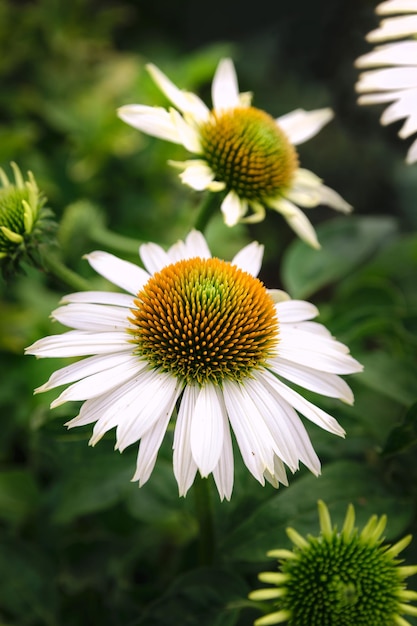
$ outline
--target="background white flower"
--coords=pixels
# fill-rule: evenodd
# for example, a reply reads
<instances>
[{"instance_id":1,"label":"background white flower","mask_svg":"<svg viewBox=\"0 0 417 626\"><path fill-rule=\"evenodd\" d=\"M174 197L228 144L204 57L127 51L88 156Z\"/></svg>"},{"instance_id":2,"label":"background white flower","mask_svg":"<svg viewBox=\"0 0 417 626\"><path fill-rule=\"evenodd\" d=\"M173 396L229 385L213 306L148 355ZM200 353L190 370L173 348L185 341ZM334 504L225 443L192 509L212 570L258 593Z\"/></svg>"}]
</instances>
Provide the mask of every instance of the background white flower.
<instances>
[{"instance_id":1,"label":"background white flower","mask_svg":"<svg viewBox=\"0 0 417 626\"><path fill-rule=\"evenodd\" d=\"M196 190L225 191L221 207L226 225L232 226L240 221L255 222L264 219L266 206L280 212L298 235L313 247L319 247L314 228L299 207L310 208L323 204L347 213L352 207L310 171L299 167L298 156L295 147L316 135L333 117L332 109L325 108L308 112L298 109L275 120L265 112L251 106L251 94L240 93L234 65L230 59L223 59L219 64L212 83L212 110L195 94L180 90L153 64L146 66L154 81L175 107L168 109L143 105L128 105L120 107L118 114L122 120L145 133L182 145L190 152L196 154L199 158L171 164L179 168L181 181Z\"/></svg>"},{"instance_id":2,"label":"background white flower","mask_svg":"<svg viewBox=\"0 0 417 626\"><path fill-rule=\"evenodd\" d=\"M382 125L386 125L406 118L404 123L398 134L403 140L417 132L417 0L389 0L378 5L375 12L381 15L401 14L381 21L379 28L370 32L366 38L369 42L376 43L399 39L399 41L375 47L373 51L358 58L355 65L359 68L380 68L363 72L360 76L355 88L361 95L358 99L359 104L376 104L388 102L393 103L385 109L380 119ZM410 164L417 161L417 140L415 140L408 151L406 162Z\"/></svg>"},{"instance_id":3,"label":"background white flower","mask_svg":"<svg viewBox=\"0 0 417 626\"><path fill-rule=\"evenodd\" d=\"M178 410L173 443L173 465L180 495L185 495L193 482L197 471L205 478L212 473L221 498L231 498L234 477L234 461L231 428L247 468L262 485L267 480L276 486L287 482L284 464L294 473L303 462L315 475L320 473L320 463L297 411L330 433L341 435L345 433L336 420L290 387L285 380L323 395L353 403L352 391L339 375L359 372L361 367L344 345L336 341L323 326L311 321L317 314L317 307L307 302L290 300L283 292L267 290L258 278L264 248L255 241L242 249L230 263L212 257L203 235L195 230L167 251L152 243L141 245L140 254L146 270L105 252L93 252L87 256L90 265L100 274L128 293L86 292L69 294L52 317L73 330L37 341L25 352L41 357L88 357L56 371L37 391L42 392L63 385L69 385L50 406L55 407L67 401L83 401L79 415L68 423L69 427L95 423L90 443L94 446L111 428L116 427L116 449L122 450L140 440L135 479L142 486L150 476L169 422L177 405Z\"/></svg>"}]
</instances>

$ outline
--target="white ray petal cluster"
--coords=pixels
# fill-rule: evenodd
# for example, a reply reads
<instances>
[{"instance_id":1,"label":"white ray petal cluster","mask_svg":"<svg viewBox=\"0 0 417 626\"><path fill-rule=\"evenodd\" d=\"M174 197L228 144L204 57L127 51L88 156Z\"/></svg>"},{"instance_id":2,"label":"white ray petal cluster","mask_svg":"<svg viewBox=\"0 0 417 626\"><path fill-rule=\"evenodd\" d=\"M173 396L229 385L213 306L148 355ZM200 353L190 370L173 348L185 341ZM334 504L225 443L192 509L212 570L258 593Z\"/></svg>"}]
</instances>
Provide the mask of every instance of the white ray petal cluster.
<instances>
[{"instance_id":1,"label":"white ray petal cluster","mask_svg":"<svg viewBox=\"0 0 417 626\"><path fill-rule=\"evenodd\" d=\"M41 339L25 350L36 357L86 357L58 370L35 392L43 392L66 385L51 407L70 401L82 401L79 414L68 423L68 427L94 424L90 444L95 445L110 429L116 429L116 447L120 452L139 441L136 470L133 479L143 485L150 477L170 420L177 414L173 440L173 469L181 497L185 496L199 471L203 478L212 474L221 499L231 497L234 479L234 439L248 471L263 485L266 480L274 485L287 484L285 466L294 473L302 462L317 476L320 472L320 463L309 438L301 416L333 434L344 436L344 430L333 417L303 397L292 385L351 404L353 399L352 391L340 375L358 372L362 369L344 345L334 339L322 325L312 321L318 314L316 307L308 302L292 300L282 292L271 292L272 311L278 322L276 333L277 350L240 380L224 376L220 383L191 381L152 365L147 357L138 352L133 333L133 310L138 306L137 294L153 276L168 267L173 272L184 260L212 261L207 242L201 233L193 230L184 241L179 241L166 251L154 243L142 244L140 253L145 269L102 252L94 252L86 257L97 272L128 293L90 291L67 295L52 317L68 327L70 331ZM255 281L261 265L264 248L255 241L237 253L228 266L236 268ZM268 298L269 292L259 283Z\"/></svg>"},{"instance_id":2,"label":"white ray petal cluster","mask_svg":"<svg viewBox=\"0 0 417 626\"><path fill-rule=\"evenodd\" d=\"M367 36L367 41L378 44L372 52L363 55L356 60L356 67L367 70L362 72L356 85L356 89L360 95L357 103L366 105L371 104L391 103L382 114L380 120L382 125L387 125L400 120L405 119L404 123L398 134L402 139L406 139L417 132L417 0L388 0L377 6L376 13L382 15L394 15L382 20L378 28L370 32ZM417 161L417 138L411 145L407 153L406 162L411 164ZM387 41L391 43L382 43Z\"/></svg>"},{"instance_id":3,"label":"white ray petal cluster","mask_svg":"<svg viewBox=\"0 0 417 626\"><path fill-rule=\"evenodd\" d=\"M262 190L262 184L253 178L253 168L248 167L239 177L240 159L239 166L232 164L232 168L235 172L232 182L211 164L204 142L204 126L231 112L235 115L237 146L246 141L245 135L240 132L239 119L244 109L260 111L251 107L251 94L239 92L238 80L233 62L227 58L220 61L212 82L212 96L213 110L209 109L197 95L179 89L153 63L147 66L150 75L161 91L173 105L169 110L158 107L133 104L120 107L117 113L122 120L144 133L182 145L198 158L169 163L181 170L179 175L182 182L197 191L208 190L214 192L223 192L223 199L220 206L226 225L232 226L242 221L255 223L264 219L266 207L279 211L297 234L310 245L316 248L320 247L313 226L299 207L306 209L323 204L348 214L352 208L338 193L324 186L321 179L306 170L295 168L295 175L290 177L290 182L276 188ZM333 117L333 112L329 107L312 111L297 109L275 120L276 126L285 136L296 153L294 147L314 137ZM219 159L226 158L223 147L219 146ZM254 189L260 187L259 198L254 197ZM246 181L243 190L237 179ZM300 179L304 192L300 193Z\"/></svg>"}]
</instances>

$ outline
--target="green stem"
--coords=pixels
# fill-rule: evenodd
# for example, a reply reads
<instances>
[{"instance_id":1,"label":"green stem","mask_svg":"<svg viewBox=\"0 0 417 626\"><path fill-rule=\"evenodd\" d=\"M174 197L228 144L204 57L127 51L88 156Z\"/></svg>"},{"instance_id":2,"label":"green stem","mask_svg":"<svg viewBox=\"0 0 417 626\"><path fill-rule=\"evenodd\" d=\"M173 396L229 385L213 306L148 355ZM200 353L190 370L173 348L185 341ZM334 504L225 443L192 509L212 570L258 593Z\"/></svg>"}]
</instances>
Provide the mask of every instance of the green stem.
<instances>
[{"instance_id":1,"label":"green stem","mask_svg":"<svg viewBox=\"0 0 417 626\"><path fill-rule=\"evenodd\" d=\"M57 278L71 288L77 291L86 291L91 289L90 283L78 274L64 265L51 250L47 248L43 248L41 252L42 260L44 268L52 275Z\"/></svg>"},{"instance_id":2,"label":"green stem","mask_svg":"<svg viewBox=\"0 0 417 626\"><path fill-rule=\"evenodd\" d=\"M104 227L100 226L95 226L88 234L89 238L95 243L101 245L105 249L109 248L116 251L119 251L125 254L131 254L138 255L139 246L145 242L122 235L110 231Z\"/></svg>"},{"instance_id":3,"label":"green stem","mask_svg":"<svg viewBox=\"0 0 417 626\"><path fill-rule=\"evenodd\" d=\"M205 230L210 220L214 214L214 209L218 206L216 200L218 200L217 194L210 192L204 198L200 206L199 211L195 224L195 229L203 233Z\"/></svg>"},{"instance_id":4,"label":"green stem","mask_svg":"<svg viewBox=\"0 0 417 626\"><path fill-rule=\"evenodd\" d=\"M194 482L194 494L197 517L199 525L199 559L201 565L208 565L213 562L214 550L214 535L213 518L208 480L202 478L198 473Z\"/></svg>"}]
</instances>

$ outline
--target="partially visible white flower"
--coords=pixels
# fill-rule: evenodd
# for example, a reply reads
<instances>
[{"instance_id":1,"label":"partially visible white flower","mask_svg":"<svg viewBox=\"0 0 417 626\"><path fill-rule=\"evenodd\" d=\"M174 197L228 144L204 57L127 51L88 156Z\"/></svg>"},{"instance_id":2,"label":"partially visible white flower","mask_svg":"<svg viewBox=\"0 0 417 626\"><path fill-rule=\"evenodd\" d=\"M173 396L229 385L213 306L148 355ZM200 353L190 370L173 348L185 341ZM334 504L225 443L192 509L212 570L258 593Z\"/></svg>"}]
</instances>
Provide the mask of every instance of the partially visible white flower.
<instances>
[{"instance_id":1,"label":"partially visible white flower","mask_svg":"<svg viewBox=\"0 0 417 626\"><path fill-rule=\"evenodd\" d=\"M122 450L140 440L135 479L142 485L149 479L169 423L176 407L178 411L173 440L173 467L180 495L186 495L198 470L203 478L212 473L221 499L231 497L234 478L234 463L231 428L247 468L260 483L288 484L284 464L294 473L303 462L315 475L320 474L320 464L298 412L322 428L339 436L345 433L334 418L304 398L291 384L349 403L353 402L352 392L340 375L358 372L362 369L343 344L336 341L322 325L311 321L318 313L316 307L308 302L292 300L283 292L268 289L256 278L261 266L264 247L254 242L242 249L229 263L213 257L202 234L194 231L167 251L152 243L140 246L140 254L146 270L105 252L94 252L86 256L93 269L128 293L84 292L67 295L52 317L73 330L37 341L25 352L41 357L88 357L56 371L37 391L42 392L64 385L69 385L50 406L55 407L69 401L83 401L79 415L68 423L69 427L95 423L90 445L97 443L107 431L116 428L116 449Z\"/></svg>"},{"instance_id":2,"label":"partially visible white flower","mask_svg":"<svg viewBox=\"0 0 417 626\"><path fill-rule=\"evenodd\" d=\"M298 235L313 247L319 247L314 228L299 207L310 208L323 204L347 213L353 208L334 191L325 186L319 178L310 171L300 168L295 146L315 136L333 117L332 109L325 108L308 112L298 109L275 120L265 112L251 106L251 93L240 93L234 65L230 59L223 59L219 64L212 83L213 110L209 109L197 95L178 89L158 68L151 64L147 68L155 82L173 105L171 109L141 105L127 105L120 108L118 114L122 120L145 133L182 145L200 158L170 163L181 170L180 177L183 183L197 190L223 191L225 196L221 205L225 223L231 227L239 222L258 222L265 218L265 206L280 212Z\"/></svg>"},{"instance_id":3,"label":"partially visible white flower","mask_svg":"<svg viewBox=\"0 0 417 626\"><path fill-rule=\"evenodd\" d=\"M385 110L380 119L382 125L386 125L405 118L405 122L398 134L402 139L406 139L417 131L417 0L389 0L377 5L376 13L382 15L396 15L381 21L379 28L370 32L366 38L369 42L377 43L399 39L399 41L378 46L373 51L358 58L355 64L358 68L379 68L363 72L360 76L355 88L361 95L358 99L359 104L376 104L388 102L393 102ZM405 161L410 164L417 161L417 138L411 145Z\"/></svg>"}]
</instances>

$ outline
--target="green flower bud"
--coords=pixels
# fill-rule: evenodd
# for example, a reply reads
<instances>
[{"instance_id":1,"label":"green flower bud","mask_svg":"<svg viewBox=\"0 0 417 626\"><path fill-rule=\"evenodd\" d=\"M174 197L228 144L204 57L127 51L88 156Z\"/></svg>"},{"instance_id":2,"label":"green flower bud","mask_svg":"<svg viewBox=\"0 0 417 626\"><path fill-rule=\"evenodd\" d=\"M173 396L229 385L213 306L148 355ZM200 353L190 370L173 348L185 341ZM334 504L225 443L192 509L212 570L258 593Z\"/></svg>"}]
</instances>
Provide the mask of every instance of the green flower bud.
<instances>
[{"instance_id":1,"label":"green flower bud","mask_svg":"<svg viewBox=\"0 0 417 626\"><path fill-rule=\"evenodd\" d=\"M355 514L353 505L349 505L343 526L340 532L332 525L328 509L324 502L319 501L320 535L303 537L293 529L288 529L287 533L294 545L292 550L273 550L267 555L278 559L278 572L262 572L258 579L275 586L254 591L249 596L252 600L273 602L268 613L255 621L255 626L267 626L286 622L290 626L411 626L402 614L417 615L417 608L407 603L417 600L417 593L406 589L405 579L417 572L417 566L401 567L398 555L411 541L410 535L391 546L383 543L382 534L386 524L386 517L372 516L361 532L355 526Z\"/></svg>"},{"instance_id":2,"label":"green flower bud","mask_svg":"<svg viewBox=\"0 0 417 626\"><path fill-rule=\"evenodd\" d=\"M0 263L3 275L7 279L21 269L21 263L25 262L40 267L42 266L39 245L50 241L55 229L55 223L51 220L52 214L51 210L45 207L46 198L38 188L33 173L27 172L28 180L25 181L18 166L12 162L11 167L14 174L14 182L10 181L4 170L0 167Z\"/></svg>"}]
</instances>

